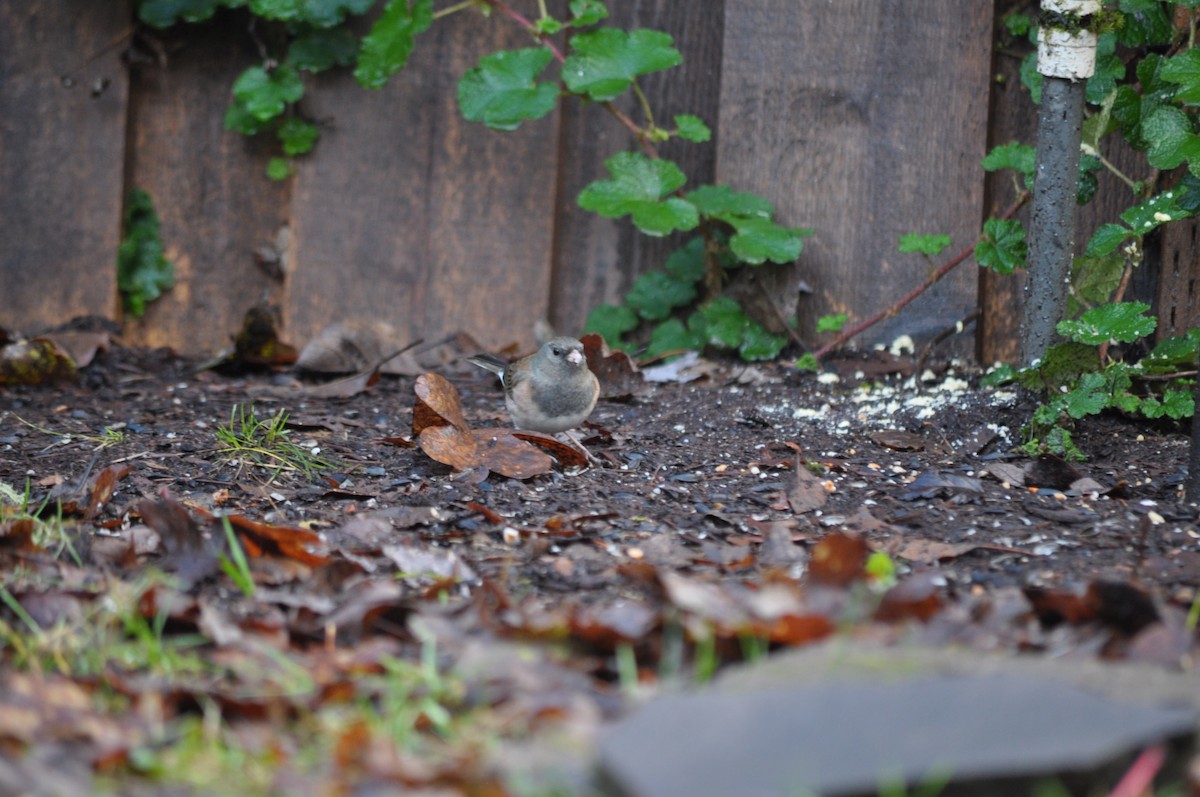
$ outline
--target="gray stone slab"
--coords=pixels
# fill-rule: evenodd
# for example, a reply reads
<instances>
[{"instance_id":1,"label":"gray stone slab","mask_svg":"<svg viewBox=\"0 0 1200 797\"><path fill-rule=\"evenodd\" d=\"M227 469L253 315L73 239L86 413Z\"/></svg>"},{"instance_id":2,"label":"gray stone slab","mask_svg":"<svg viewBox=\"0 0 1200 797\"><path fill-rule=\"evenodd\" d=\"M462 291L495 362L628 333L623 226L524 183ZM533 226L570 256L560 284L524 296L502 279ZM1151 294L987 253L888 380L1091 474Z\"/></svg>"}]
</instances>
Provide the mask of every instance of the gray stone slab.
<instances>
[{"instance_id":1,"label":"gray stone slab","mask_svg":"<svg viewBox=\"0 0 1200 797\"><path fill-rule=\"evenodd\" d=\"M887 785L915 786L941 775L958 785L975 784L974 793L997 793L1005 782L1092 772L1125 760L1144 746L1165 739L1190 739L1196 728L1196 711L1186 708L1162 708L1117 700L1053 679L1002 675L914 675L887 680L843 679L798 686L776 685L758 689L735 688L657 698L611 728L600 740L601 777L618 792L637 797L672 797L878 794Z\"/></svg>"}]
</instances>

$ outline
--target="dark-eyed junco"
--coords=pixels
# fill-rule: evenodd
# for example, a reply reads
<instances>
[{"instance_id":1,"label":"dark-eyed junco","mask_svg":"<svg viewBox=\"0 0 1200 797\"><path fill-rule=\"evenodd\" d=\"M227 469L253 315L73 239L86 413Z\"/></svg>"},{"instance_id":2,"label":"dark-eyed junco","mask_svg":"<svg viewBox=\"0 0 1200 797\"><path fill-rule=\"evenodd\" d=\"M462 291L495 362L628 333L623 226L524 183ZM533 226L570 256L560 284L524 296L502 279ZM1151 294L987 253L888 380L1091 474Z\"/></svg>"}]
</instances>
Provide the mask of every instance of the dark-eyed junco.
<instances>
[{"instance_id":1,"label":"dark-eyed junco","mask_svg":"<svg viewBox=\"0 0 1200 797\"><path fill-rule=\"evenodd\" d=\"M598 379L588 368L581 341L568 337L557 337L543 344L536 353L509 363L487 354L471 356L468 361L499 375L505 391L506 406L517 428L551 434L566 431L583 423L593 410L599 393Z\"/></svg>"}]
</instances>

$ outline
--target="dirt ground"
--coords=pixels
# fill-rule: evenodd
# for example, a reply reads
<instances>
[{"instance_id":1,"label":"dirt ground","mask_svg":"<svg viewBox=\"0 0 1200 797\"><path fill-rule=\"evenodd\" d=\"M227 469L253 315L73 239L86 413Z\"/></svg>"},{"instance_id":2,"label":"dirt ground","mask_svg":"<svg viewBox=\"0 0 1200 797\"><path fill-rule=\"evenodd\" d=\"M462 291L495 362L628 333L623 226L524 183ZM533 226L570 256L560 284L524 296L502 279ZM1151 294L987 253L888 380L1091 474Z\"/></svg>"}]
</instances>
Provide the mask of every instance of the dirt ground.
<instances>
[{"instance_id":1,"label":"dirt ground","mask_svg":"<svg viewBox=\"0 0 1200 797\"><path fill-rule=\"evenodd\" d=\"M595 697L620 678L619 647L631 644L644 680L653 678L669 655L691 662L702 626L716 632L718 662L743 659L749 634L771 648L798 645L834 632L1006 650L1138 659L1177 669L1194 660L1198 636L1185 625L1200 584L1200 536L1196 508L1181 500L1188 448L1186 429L1107 416L1085 420L1076 431L1085 463L1038 462L1012 452L1033 405L1011 391L982 391L970 369L939 366L919 380L872 360L836 363L838 378L797 372L781 364L697 363L694 381L611 381L581 437L600 465L515 479L474 467L458 472L432 459L411 439L415 377L390 375L348 397L324 398L289 370L232 375L202 369L165 353L113 348L82 370L75 385L0 388L0 478L36 508L49 496L64 503L73 556L22 539L11 521L4 524L5 588L48 624L64 609L42 599L152 567L176 574L189 605L172 619L215 640L223 629L282 634L297 651L356 646L380 637L398 640L409 657L413 617L439 618L458 629L440 649L450 660L479 638L567 641L567 668L585 674L602 715L620 712L619 700ZM331 463L310 477L221 453L216 431L250 406L261 420L286 410L289 438ZM458 391L467 422L474 428L508 424L495 378L445 356L437 368ZM235 515L259 593L241 596L218 564L229 548L208 513ZM682 627L687 642L677 651L668 631ZM220 606L221 622L203 612Z\"/></svg>"}]
</instances>

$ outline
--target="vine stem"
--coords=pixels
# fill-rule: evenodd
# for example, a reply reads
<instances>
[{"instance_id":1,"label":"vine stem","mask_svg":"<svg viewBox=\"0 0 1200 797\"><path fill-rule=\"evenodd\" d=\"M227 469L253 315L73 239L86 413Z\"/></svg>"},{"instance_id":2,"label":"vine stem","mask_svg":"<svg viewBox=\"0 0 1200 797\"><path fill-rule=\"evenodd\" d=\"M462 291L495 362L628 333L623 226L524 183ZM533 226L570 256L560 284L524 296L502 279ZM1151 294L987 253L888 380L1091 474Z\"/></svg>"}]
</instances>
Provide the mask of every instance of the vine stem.
<instances>
[{"instance_id":1,"label":"vine stem","mask_svg":"<svg viewBox=\"0 0 1200 797\"><path fill-rule=\"evenodd\" d=\"M483 4L483 0L461 0L463 1L435 12L433 15L433 20L438 20L473 7L477 7Z\"/></svg>"},{"instance_id":2,"label":"vine stem","mask_svg":"<svg viewBox=\"0 0 1200 797\"><path fill-rule=\"evenodd\" d=\"M507 16L526 29L534 33L538 41L549 49L560 63L566 60L561 50L551 41L540 33L534 23L526 17L513 9L501 0L480 0L503 15Z\"/></svg>"},{"instance_id":3,"label":"vine stem","mask_svg":"<svg viewBox=\"0 0 1200 797\"><path fill-rule=\"evenodd\" d=\"M982 235L977 240L933 272L918 286L890 306L852 328L839 334L834 340L814 352L814 356L819 360L851 339L883 320L893 316L904 307L942 279L953 269L971 256ZM1031 198L1027 191L1022 191L1018 197L998 218L1009 219Z\"/></svg>"},{"instance_id":4,"label":"vine stem","mask_svg":"<svg viewBox=\"0 0 1200 797\"><path fill-rule=\"evenodd\" d=\"M557 60L561 63L565 62L565 55L553 42L538 32L535 23L510 7L502 0L472 0L488 5L500 13L508 17L527 30L535 34L538 41L549 49ZM637 125L633 120L610 101L606 101L600 104L639 141L643 150L647 156L657 160L660 156L657 149L649 139L645 130Z\"/></svg>"}]
</instances>

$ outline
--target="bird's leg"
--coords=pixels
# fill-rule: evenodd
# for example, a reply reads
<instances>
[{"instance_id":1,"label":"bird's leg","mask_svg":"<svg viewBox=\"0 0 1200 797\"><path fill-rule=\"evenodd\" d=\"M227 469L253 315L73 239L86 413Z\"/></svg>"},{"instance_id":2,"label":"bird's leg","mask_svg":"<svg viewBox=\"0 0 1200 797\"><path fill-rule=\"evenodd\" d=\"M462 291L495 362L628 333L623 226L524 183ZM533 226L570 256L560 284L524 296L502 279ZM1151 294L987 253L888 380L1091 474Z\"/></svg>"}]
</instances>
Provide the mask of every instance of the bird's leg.
<instances>
[{"instance_id":1,"label":"bird's leg","mask_svg":"<svg viewBox=\"0 0 1200 797\"><path fill-rule=\"evenodd\" d=\"M590 452L574 434L572 430L566 430L560 434L566 438L567 442L574 448L585 456L590 465L597 467L602 465L601 461Z\"/></svg>"}]
</instances>

